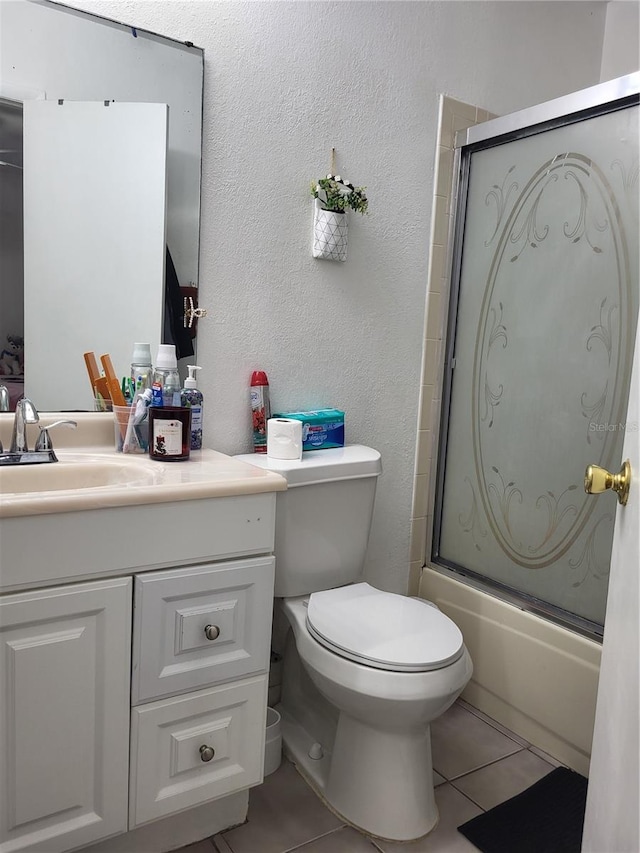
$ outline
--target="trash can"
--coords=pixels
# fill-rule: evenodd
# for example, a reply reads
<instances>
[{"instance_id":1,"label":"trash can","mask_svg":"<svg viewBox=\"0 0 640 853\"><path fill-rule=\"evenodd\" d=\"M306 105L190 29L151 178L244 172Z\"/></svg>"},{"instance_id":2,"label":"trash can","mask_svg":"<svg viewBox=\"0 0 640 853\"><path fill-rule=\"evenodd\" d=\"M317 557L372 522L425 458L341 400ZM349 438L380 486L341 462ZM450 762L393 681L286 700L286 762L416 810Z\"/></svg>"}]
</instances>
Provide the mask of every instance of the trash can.
<instances>
[{"instance_id":1,"label":"trash can","mask_svg":"<svg viewBox=\"0 0 640 853\"><path fill-rule=\"evenodd\" d=\"M265 777L277 770L281 763L282 753L281 715L274 709L268 706L266 718L266 735L264 765L264 775Z\"/></svg>"}]
</instances>

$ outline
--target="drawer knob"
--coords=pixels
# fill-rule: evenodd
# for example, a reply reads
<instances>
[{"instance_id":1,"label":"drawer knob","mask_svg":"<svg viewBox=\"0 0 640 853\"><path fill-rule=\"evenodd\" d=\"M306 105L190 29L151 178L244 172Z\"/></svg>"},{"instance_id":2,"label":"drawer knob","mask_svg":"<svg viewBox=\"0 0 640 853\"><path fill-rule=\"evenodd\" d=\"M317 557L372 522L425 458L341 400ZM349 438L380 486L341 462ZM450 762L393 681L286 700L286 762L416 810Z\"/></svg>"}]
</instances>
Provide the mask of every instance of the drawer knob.
<instances>
[{"instance_id":1,"label":"drawer knob","mask_svg":"<svg viewBox=\"0 0 640 853\"><path fill-rule=\"evenodd\" d=\"M205 636L209 641L215 640L219 637L220 633L220 627L213 625L207 625L204 629Z\"/></svg>"},{"instance_id":2,"label":"drawer knob","mask_svg":"<svg viewBox=\"0 0 640 853\"><path fill-rule=\"evenodd\" d=\"M206 745L202 745L199 749L200 754L202 762L207 762L212 760L215 754L215 750L211 747Z\"/></svg>"}]
</instances>

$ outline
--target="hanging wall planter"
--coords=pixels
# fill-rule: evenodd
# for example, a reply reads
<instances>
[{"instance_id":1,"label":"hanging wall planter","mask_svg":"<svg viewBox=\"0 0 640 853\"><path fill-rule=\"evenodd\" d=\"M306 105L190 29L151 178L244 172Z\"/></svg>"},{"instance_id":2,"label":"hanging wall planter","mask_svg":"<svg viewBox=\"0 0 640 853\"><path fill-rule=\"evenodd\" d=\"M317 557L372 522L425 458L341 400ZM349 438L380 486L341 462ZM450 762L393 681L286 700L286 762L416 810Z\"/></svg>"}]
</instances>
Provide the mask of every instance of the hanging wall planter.
<instances>
[{"instance_id":1,"label":"hanging wall planter","mask_svg":"<svg viewBox=\"0 0 640 853\"><path fill-rule=\"evenodd\" d=\"M317 258L340 261L345 261L347 257L348 231L348 210L352 209L363 214L367 213L368 203L364 187L357 188L337 175L330 174L325 177L311 183L311 194L315 197L313 227L313 240L312 255Z\"/></svg>"},{"instance_id":2,"label":"hanging wall planter","mask_svg":"<svg viewBox=\"0 0 640 853\"><path fill-rule=\"evenodd\" d=\"M347 213L323 209L320 201L316 198L314 209L313 242L313 257L341 261L345 261L347 257L348 233L348 222Z\"/></svg>"}]
</instances>

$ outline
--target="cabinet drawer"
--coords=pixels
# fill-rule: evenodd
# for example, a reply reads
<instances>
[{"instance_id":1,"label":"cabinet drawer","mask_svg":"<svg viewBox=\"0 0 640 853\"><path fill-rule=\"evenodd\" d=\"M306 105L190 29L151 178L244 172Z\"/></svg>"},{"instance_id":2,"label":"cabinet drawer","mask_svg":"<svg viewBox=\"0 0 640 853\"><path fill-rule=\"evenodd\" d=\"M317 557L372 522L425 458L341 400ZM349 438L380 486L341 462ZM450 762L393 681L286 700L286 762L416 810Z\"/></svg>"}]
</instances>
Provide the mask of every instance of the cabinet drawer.
<instances>
[{"instance_id":1,"label":"cabinet drawer","mask_svg":"<svg viewBox=\"0 0 640 853\"><path fill-rule=\"evenodd\" d=\"M261 782L263 774L267 686L268 676L262 675L238 682L152 703L132 709L131 732L130 829L153 820L181 811Z\"/></svg>"},{"instance_id":2,"label":"cabinet drawer","mask_svg":"<svg viewBox=\"0 0 640 853\"><path fill-rule=\"evenodd\" d=\"M142 574L135 577L135 606L132 685L132 705L268 670L273 593L274 557L263 557L237 561Z\"/></svg>"}]
</instances>

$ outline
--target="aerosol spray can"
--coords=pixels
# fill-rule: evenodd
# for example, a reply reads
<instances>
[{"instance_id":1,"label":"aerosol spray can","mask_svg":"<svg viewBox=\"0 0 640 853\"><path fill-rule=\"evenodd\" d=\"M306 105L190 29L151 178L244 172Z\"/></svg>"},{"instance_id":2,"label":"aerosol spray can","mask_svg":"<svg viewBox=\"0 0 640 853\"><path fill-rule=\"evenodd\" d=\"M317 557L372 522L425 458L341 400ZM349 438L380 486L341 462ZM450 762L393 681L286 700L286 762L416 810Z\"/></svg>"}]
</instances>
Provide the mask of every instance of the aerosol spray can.
<instances>
[{"instance_id":1,"label":"aerosol spray can","mask_svg":"<svg viewBox=\"0 0 640 853\"><path fill-rule=\"evenodd\" d=\"M264 371L254 371L251 376L250 393L252 416L252 425L254 453L267 453L267 435L266 431L267 421L270 417L269 385L267 376Z\"/></svg>"}]
</instances>

